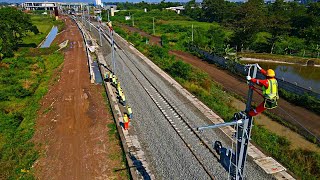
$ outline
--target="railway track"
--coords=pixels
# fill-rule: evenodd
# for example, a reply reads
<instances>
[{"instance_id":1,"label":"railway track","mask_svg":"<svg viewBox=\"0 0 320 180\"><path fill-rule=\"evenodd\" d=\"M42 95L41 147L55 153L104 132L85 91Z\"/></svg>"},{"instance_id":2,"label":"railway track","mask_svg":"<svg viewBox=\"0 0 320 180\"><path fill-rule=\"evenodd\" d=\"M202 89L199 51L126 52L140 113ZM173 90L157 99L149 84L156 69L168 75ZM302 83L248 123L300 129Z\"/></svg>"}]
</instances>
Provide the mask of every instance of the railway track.
<instances>
[{"instance_id":1,"label":"railway track","mask_svg":"<svg viewBox=\"0 0 320 180\"><path fill-rule=\"evenodd\" d=\"M139 68L126 52L118 45L120 44L115 43L117 48L116 52L117 54L125 65L152 100L156 106L160 111L170 125L180 138L181 140L189 150L200 165L206 173L211 179L216 179L212 171L212 167L204 161L211 158L219 159L215 151L211 147L211 146L205 138L201 137L200 133L196 130L197 128L174 104L174 103L169 100L149 79ZM128 63L128 59L135 69L133 71ZM111 39L110 35L104 33L104 35ZM206 152L205 154L202 152Z\"/></svg>"}]
</instances>

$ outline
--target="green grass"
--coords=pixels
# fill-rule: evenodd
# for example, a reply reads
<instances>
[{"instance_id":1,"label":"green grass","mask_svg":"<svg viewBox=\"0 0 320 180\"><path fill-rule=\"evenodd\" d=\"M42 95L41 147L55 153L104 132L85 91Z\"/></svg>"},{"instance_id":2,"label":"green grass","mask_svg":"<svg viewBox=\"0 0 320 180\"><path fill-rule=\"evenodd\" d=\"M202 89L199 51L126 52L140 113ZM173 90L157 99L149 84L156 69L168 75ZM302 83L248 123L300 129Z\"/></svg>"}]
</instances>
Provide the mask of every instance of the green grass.
<instances>
[{"instance_id":1,"label":"green grass","mask_svg":"<svg viewBox=\"0 0 320 180\"><path fill-rule=\"evenodd\" d=\"M177 65L175 58L167 54L168 50L157 46L146 45L140 42L142 38L137 38L137 34L133 35L124 31L120 31L119 35L124 35L125 38L133 40L132 44L135 44L136 48L140 50L145 54L156 64L161 68L168 73L190 92L193 94L226 121L230 120L236 111L231 105L232 95L224 91L222 87L212 82L207 74L196 68L187 69L183 61ZM315 180L320 178L320 154L318 153L305 150L297 149L292 150L290 147L290 141L283 137L273 133L261 126L253 126L252 133L252 142L260 147L267 154L275 158L286 167L301 179L310 180ZM183 71L183 73L179 72L179 69Z\"/></svg>"},{"instance_id":2,"label":"green grass","mask_svg":"<svg viewBox=\"0 0 320 180\"><path fill-rule=\"evenodd\" d=\"M47 92L49 83L53 75L53 71L62 63L64 58L61 53L54 53L49 55L45 55L38 57L29 57L7 58L1 62L7 66L0 68L0 138L0 152L0 177L12 179L26 178L27 179L33 177L31 173L27 173L21 172L21 169L29 170L38 156L35 150L33 149L34 145L30 140L33 137L35 120L37 115L37 112L40 107L39 102Z\"/></svg>"},{"instance_id":3,"label":"green grass","mask_svg":"<svg viewBox=\"0 0 320 180\"><path fill-rule=\"evenodd\" d=\"M31 20L34 25L36 25L40 33L39 34L35 34L30 32L29 31L28 36L23 38L22 46L32 47L36 47L43 41L54 25L58 26L59 31L63 30L64 24L63 22L59 20L57 21L52 17L49 16L51 15L33 15L35 14L31 15Z\"/></svg>"}]
</instances>

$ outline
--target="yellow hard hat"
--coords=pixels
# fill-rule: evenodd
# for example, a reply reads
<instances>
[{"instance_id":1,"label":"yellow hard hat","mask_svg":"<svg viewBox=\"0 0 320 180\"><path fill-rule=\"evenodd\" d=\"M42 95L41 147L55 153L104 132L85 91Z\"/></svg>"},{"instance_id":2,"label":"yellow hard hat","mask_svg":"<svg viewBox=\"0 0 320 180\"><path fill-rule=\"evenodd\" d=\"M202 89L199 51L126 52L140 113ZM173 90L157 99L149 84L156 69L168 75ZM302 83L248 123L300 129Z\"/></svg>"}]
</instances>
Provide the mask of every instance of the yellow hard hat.
<instances>
[{"instance_id":1,"label":"yellow hard hat","mask_svg":"<svg viewBox=\"0 0 320 180\"><path fill-rule=\"evenodd\" d=\"M267 74L268 77L275 77L275 73L274 70L270 69L268 69L266 74Z\"/></svg>"}]
</instances>

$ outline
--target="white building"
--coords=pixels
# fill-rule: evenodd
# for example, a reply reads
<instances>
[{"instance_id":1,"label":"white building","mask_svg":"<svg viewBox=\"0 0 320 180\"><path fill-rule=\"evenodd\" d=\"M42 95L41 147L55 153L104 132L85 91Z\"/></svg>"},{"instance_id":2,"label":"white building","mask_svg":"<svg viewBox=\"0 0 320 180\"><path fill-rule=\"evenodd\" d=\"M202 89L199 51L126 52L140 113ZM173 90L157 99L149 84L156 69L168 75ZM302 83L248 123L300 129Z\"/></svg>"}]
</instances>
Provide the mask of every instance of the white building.
<instances>
[{"instance_id":1,"label":"white building","mask_svg":"<svg viewBox=\"0 0 320 180\"><path fill-rule=\"evenodd\" d=\"M172 10L176 12L178 14L182 13L180 12L184 10L185 10L183 6L179 6L175 7L169 7L165 9L170 10Z\"/></svg>"},{"instance_id":2,"label":"white building","mask_svg":"<svg viewBox=\"0 0 320 180\"><path fill-rule=\"evenodd\" d=\"M96 0L96 6L103 6L102 2L100 1L102 0Z\"/></svg>"},{"instance_id":3,"label":"white building","mask_svg":"<svg viewBox=\"0 0 320 180\"><path fill-rule=\"evenodd\" d=\"M24 2L26 3L22 3L22 7L28 10L52 10L57 7L58 7L58 3L56 2Z\"/></svg>"}]
</instances>

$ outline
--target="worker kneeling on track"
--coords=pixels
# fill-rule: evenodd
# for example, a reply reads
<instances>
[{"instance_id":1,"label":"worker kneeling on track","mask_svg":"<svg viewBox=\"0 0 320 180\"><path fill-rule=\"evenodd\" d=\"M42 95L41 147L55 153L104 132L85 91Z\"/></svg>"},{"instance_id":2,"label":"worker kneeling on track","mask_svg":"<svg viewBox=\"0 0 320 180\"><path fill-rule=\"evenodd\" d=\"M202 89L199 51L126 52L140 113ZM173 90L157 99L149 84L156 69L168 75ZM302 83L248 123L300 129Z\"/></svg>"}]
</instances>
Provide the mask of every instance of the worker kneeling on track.
<instances>
[{"instance_id":1,"label":"worker kneeling on track","mask_svg":"<svg viewBox=\"0 0 320 180\"><path fill-rule=\"evenodd\" d=\"M262 94L256 90L257 89L253 86L249 87L254 90L264 98L264 101L254 109L250 110L247 114L250 116L255 116L267 109L272 109L277 107L277 100L279 99L278 90L278 84L276 79L275 78L275 74L274 70L270 69L266 71L263 69L258 65L257 66L258 68L262 74L266 76L266 79L258 79L252 78L249 76L246 77L248 81L250 81L262 87Z\"/></svg>"}]
</instances>

